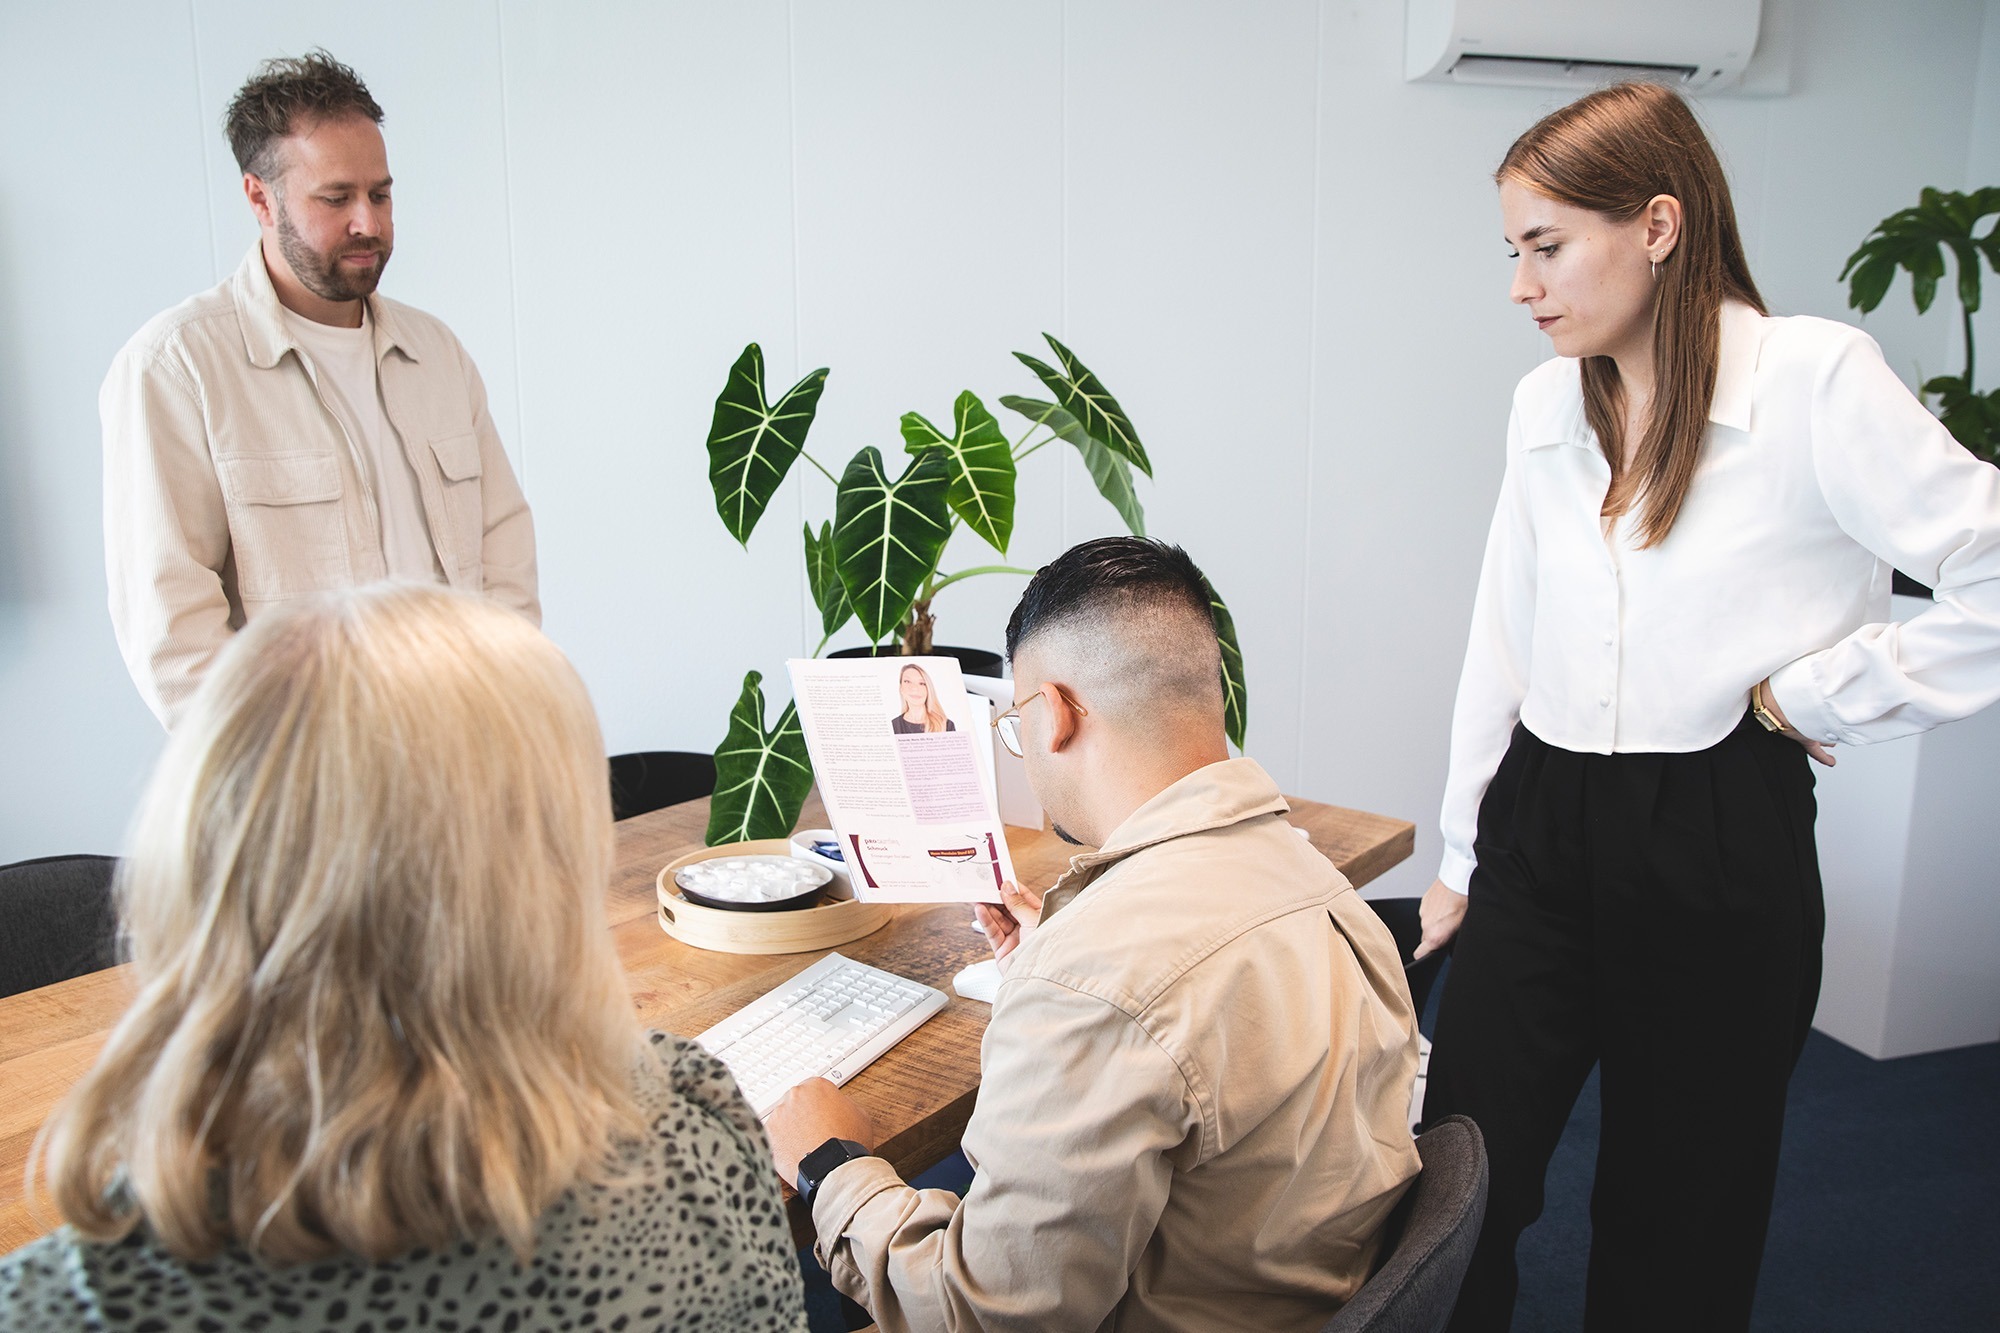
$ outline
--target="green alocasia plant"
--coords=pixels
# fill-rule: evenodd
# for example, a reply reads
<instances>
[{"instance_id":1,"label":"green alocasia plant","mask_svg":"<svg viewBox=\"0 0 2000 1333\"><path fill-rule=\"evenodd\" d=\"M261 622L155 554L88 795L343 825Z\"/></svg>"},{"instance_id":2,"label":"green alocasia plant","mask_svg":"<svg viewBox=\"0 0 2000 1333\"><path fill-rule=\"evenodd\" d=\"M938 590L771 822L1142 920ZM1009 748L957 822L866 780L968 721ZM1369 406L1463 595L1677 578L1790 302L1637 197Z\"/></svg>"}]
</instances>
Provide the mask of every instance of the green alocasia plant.
<instances>
[{"instance_id":1,"label":"green alocasia plant","mask_svg":"<svg viewBox=\"0 0 2000 1333\"><path fill-rule=\"evenodd\" d=\"M934 573L951 531L948 495L950 480L942 450L920 452L895 481L888 479L880 452L869 446L858 453L846 469L838 489L833 534L835 563L848 601L871 639L878 642L897 631L926 582Z\"/></svg>"},{"instance_id":2,"label":"green alocasia plant","mask_svg":"<svg viewBox=\"0 0 2000 1333\"><path fill-rule=\"evenodd\" d=\"M718 398L708 442L711 463L710 476L720 518L739 543L745 543L776 490L801 452L829 371L824 367L812 372L787 391L775 405L767 403L764 390L764 365L760 347L752 342L732 367L725 389Z\"/></svg>"},{"instance_id":3,"label":"green alocasia plant","mask_svg":"<svg viewBox=\"0 0 2000 1333\"><path fill-rule=\"evenodd\" d=\"M1934 399L1940 420L1967 449L1990 462L2000 463L2000 388L1981 395L1974 386L1975 359L1973 315L1981 308L1982 262L2000 273L2000 218L1978 235L1977 224L2000 213L2000 186L1970 192L1922 190L1919 203L1880 221L1846 262L1839 277L1849 283L1849 305L1867 314L1880 304L1899 269L1910 274L1913 301L1919 314L1928 312L1947 269L1947 254L1956 268L1956 293L1960 304L1966 363L1962 375L1933 377L1922 384L1922 393Z\"/></svg>"},{"instance_id":4,"label":"green alocasia plant","mask_svg":"<svg viewBox=\"0 0 2000 1333\"><path fill-rule=\"evenodd\" d=\"M710 847L727 842L788 836L813 781L810 758L795 704L788 703L774 727L766 731L763 722L765 707L761 673L753 670L746 675L741 696L732 711L725 740L715 753L717 777L705 839Z\"/></svg>"},{"instance_id":5,"label":"green alocasia plant","mask_svg":"<svg viewBox=\"0 0 2000 1333\"><path fill-rule=\"evenodd\" d=\"M1152 475L1151 463L1129 417L1103 383L1065 345L1045 334L1056 364L1017 352L1055 401L1004 395L999 403L1029 422L1027 432L1012 442L983 402L969 390L957 395L946 430L914 411L900 418L907 464L892 478L888 461L872 446L857 452L838 478L804 447L829 371L815 369L772 403L767 396L762 352L754 342L739 356L717 401L707 448L718 513L731 535L744 545L794 464L801 456L837 488L834 518L802 533L808 584L824 635L814 655L852 618L877 645L893 637L905 655L931 651L934 595L961 579L992 573L1031 575L1032 570L991 564L945 573L939 567L952 535L964 526L1005 557L1013 534L1019 463L1053 440L1076 447L1096 487L1136 535L1146 528L1132 472ZM792 706L767 730L760 672L748 672L723 745L716 753L717 785L709 843L788 835L812 778L804 744ZM1209 588L1222 653L1227 733L1240 750L1248 715L1242 657L1227 608Z\"/></svg>"}]
</instances>

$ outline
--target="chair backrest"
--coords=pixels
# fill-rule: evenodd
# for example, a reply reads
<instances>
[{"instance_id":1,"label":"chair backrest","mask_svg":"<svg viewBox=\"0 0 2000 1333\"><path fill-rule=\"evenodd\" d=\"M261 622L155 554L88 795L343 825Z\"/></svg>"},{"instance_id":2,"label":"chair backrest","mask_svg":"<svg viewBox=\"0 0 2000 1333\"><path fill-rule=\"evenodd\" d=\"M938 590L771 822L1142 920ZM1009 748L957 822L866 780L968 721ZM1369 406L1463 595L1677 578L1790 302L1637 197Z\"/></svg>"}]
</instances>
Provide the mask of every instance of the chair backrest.
<instances>
[{"instance_id":1,"label":"chair backrest","mask_svg":"<svg viewBox=\"0 0 2000 1333\"><path fill-rule=\"evenodd\" d=\"M1391 1217L1385 1255L1377 1271L1324 1327L1321 1333L1441 1333L1450 1317L1479 1232L1487 1197L1488 1169L1482 1134L1474 1122L1463 1116L1449 1116L1428 1129L1416 1141L1423 1164L1421 1172Z\"/></svg>"},{"instance_id":2,"label":"chair backrest","mask_svg":"<svg viewBox=\"0 0 2000 1333\"><path fill-rule=\"evenodd\" d=\"M662 751L621 754L609 758L611 793L614 820L621 820L712 794L715 783L715 767L712 755L696 752Z\"/></svg>"},{"instance_id":3,"label":"chair backrest","mask_svg":"<svg viewBox=\"0 0 2000 1333\"><path fill-rule=\"evenodd\" d=\"M116 918L110 890L117 861L109 856L77 855L41 858L0 867L0 965L0 996L17 994L108 967L116 962Z\"/></svg>"},{"instance_id":4,"label":"chair backrest","mask_svg":"<svg viewBox=\"0 0 2000 1333\"><path fill-rule=\"evenodd\" d=\"M1421 899L1413 897L1367 899L1368 904L1389 929L1405 967L1405 978L1411 993L1415 1014L1420 1022L1425 1013L1430 993L1449 954L1449 948L1429 955L1420 962L1414 961L1414 951L1421 942L1422 930L1420 915Z\"/></svg>"}]
</instances>

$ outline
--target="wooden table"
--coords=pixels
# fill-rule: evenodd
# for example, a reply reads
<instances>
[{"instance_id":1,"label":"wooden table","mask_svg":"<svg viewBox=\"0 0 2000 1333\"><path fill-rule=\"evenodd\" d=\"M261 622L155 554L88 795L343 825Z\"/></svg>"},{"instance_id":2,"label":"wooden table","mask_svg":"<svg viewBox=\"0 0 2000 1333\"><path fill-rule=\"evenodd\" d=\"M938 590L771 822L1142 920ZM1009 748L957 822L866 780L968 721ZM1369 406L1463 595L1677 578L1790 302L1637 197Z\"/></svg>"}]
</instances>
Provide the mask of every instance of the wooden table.
<instances>
[{"instance_id":1,"label":"wooden table","mask_svg":"<svg viewBox=\"0 0 2000 1333\"><path fill-rule=\"evenodd\" d=\"M960 968L989 954L964 904L900 907L882 929L840 947L843 954L940 988L951 998L943 1010L845 1086L876 1120L882 1154L907 1177L932 1165L953 1151L972 1109L978 1085L980 1044L989 1008L953 995L948 981ZM762 956L710 953L666 937L656 921L656 874L667 862L700 846L709 811L705 798L619 823L617 861L607 898L607 913L642 1024L684 1034L699 1032L816 961L824 952ZM0 1254L49 1231L57 1221L45 1195L32 1211L24 1195L24 1166L36 1132L51 1108L91 1065L130 998L129 968L122 966L0 1000ZM1414 848L1414 825L1404 821L1293 798L1291 819L1359 887L1407 857ZM1042 887L1059 875L1076 849L1043 831L1009 829L1010 848L1020 881ZM801 827L825 825L816 796L803 811Z\"/></svg>"}]
</instances>

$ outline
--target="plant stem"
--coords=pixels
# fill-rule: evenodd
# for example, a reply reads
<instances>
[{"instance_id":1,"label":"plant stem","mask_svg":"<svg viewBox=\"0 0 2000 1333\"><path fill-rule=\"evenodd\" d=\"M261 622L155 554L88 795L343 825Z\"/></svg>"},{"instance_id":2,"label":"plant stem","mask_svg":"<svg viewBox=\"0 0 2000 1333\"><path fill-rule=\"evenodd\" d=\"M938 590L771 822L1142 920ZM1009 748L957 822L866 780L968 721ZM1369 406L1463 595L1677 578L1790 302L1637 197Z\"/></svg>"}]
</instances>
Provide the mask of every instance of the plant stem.
<instances>
[{"instance_id":1,"label":"plant stem","mask_svg":"<svg viewBox=\"0 0 2000 1333\"><path fill-rule=\"evenodd\" d=\"M1964 377L1964 384L1969 395L1974 389L1973 379L1974 369L1974 325L1972 313L1961 304L1966 359Z\"/></svg>"},{"instance_id":2,"label":"plant stem","mask_svg":"<svg viewBox=\"0 0 2000 1333\"><path fill-rule=\"evenodd\" d=\"M840 480L830 472L810 454L802 450L800 454L838 488Z\"/></svg>"},{"instance_id":3,"label":"plant stem","mask_svg":"<svg viewBox=\"0 0 2000 1333\"><path fill-rule=\"evenodd\" d=\"M922 600L927 603L935 593L955 582L970 577L988 574L1012 574L1030 577L1034 577L1035 571L1006 565L990 565L969 568L938 579L928 584Z\"/></svg>"},{"instance_id":4,"label":"plant stem","mask_svg":"<svg viewBox=\"0 0 2000 1333\"><path fill-rule=\"evenodd\" d=\"M1050 435L1024 451L1016 455L1014 460L1017 464L1025 459L1041 448L1059 438L1054 435Z\"/></svg>"},{"instance_id":5,"label":"plant stem","mask_svg":"<svg viewBox=\"0 0 2000 1333\"><path fill-rule=\"evenodd\" d=\"M1038 421L1032 423L1020 438L1013 443L1012 449L1018 451L1035 432L1042 427L1044 423ZM1022 456L1016 453L1016 458Z\"/></svg>"},{"instance_id":6,"label":"plant stem","mask_svg":"<svg viewBox=\"0 0 2000 1333\"><path fill-rule=\"evenodd\" d=\"M832 633L827 633L819 642L813 651L809 656L813 658L818 658L825 649L832 637Z\"/></svg>"}]
</instances>

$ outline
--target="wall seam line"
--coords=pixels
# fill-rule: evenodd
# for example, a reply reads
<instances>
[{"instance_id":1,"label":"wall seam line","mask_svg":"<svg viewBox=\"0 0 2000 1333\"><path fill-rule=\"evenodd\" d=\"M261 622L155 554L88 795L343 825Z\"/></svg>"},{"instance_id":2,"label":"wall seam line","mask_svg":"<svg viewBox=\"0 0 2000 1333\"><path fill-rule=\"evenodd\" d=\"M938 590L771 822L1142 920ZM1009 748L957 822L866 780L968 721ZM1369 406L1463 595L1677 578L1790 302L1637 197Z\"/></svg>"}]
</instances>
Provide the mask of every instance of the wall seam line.
<instances>
[{"instance_id":1,"label":"wall seam line","mask_svg":"<svg viewBox=\"0 0 2000 1333\"><path fill-rule=\"evenodd\" d=\"M799 200L796 55L795 50L796 3L786 0L786 27L788 144L788 170L791 229L793 345L794 353L793 382L802 376L805 360L802 337L802 287ZM810 606L805 570L801 569L795 588L799 610L800 654L804 656L815 641L810 614L818 608ZM796 469L790 479L793 491L796 520L805 528L805 477Z\"/></svg>"},{"instance_id":2,"label":"wall seam line","mask_svg":"<svg viewBox=\"0 0 2000 1333\"><path fill-rule=\"evenodd\" d=\"M1068 321L1069 305L1068 253L1070 245L1068 79L1068 0L1059 0L1059 247L1059 300L1058 323L1063 341L1070 344L1072 335ZM1063 551L1073 545L1069 510L1070 470L1068 451L1059 451L1057 456L1060 542Z\"/></svg>"},{"instance_id":3,"label":"wall seam line","mask_svg":"<svg viewBox=\"0 0 2000 1333\"><path fill-rule=\"evenodd\" d=\"M511 110L504 30L504 11L501 0L495 0L494 13L501 110L502 185L505 201L505 241L507 254L509 325L514 358L513 390L518 449L521 462L519 482L525 495L529 487L529 448L523 389L525 370L522 348L518 287L519 275L516 246L516 197L511 178Z\"/></svg>"},{"instance_id":4,"label":"wall seam line","mask_svg":"<svg viewBox=\"0 0 2000 1333\"><path fill-rule=\"evenodd\" d=\"M203 195L207 216L212 276L219 282L224 274L220 261L218 221L216 216L213 190L207 184L213 172L210 136L205 130L200 136L204 181ZM194 73L197 105L197 125L201 124L205 114L206 101L200 54L199 27L196 0L188 1L190 47Z\"/></svg>"},{"instance_id":5,"label":"wall seam line","mask_svg":"<svg viewBox=\"0 0 2000 1333\"><path fill-rule=\"evenodd\" d=\"M1318 442L1318 393L1323 163L1325 24L1325 0L1315 5L1316 23L1314 50L1314 102L1310 268L1308 288L1307 395L1304 482L1304 516L1301 557L1299 666L1294 777L1295 791L1304 789L1310 653L1311 596L1315 465Z\"/></svg>"}]
</instances>

